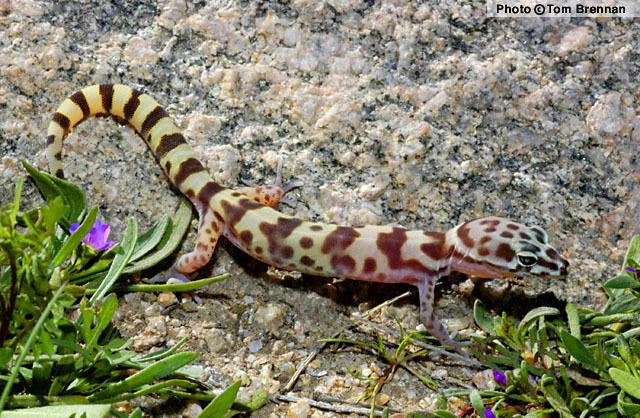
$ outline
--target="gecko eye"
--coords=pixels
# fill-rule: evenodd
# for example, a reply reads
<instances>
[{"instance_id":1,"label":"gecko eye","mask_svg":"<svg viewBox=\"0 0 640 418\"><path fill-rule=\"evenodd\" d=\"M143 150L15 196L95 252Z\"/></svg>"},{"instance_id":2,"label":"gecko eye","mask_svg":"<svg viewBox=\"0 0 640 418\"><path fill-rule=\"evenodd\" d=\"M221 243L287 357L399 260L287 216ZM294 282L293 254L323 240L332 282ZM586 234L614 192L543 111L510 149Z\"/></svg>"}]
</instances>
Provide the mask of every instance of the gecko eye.
<instances>
[{"instance_id":1,"label":"gecko eye","mask_svg":"<svg viewBox=\"0 0 640 418\"><path fill-rule=\"evenodd\" d=\"M536 264L538 260L537 257L530 253L521 253L517 254L517 259L519 264L526 267L530 267Z\"/></svg>"}]
</instances>

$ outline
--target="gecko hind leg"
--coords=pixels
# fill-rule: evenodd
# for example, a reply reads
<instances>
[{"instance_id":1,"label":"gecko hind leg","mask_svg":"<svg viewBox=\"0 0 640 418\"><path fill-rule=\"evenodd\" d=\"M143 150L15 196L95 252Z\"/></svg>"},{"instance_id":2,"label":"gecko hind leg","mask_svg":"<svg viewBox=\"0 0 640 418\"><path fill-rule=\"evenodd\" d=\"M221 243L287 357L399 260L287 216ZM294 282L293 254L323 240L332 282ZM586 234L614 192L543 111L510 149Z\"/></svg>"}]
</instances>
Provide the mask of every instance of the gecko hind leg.
<instances>
[{"instance_id":1,"label":"gecko hind leg","mask_svg":"<svg viewBox=\"0 0 640 418\"><path fill-rule=\"evenodd\" d=\"M275 183L268 185L257 185L247 181L242 181L248 186L236 190L246 195L250 198L264 205L272 207L277 207L280 202L284 203L290 206L295 206L294 202L286 197L284 196L290 191L303 185L302 181L294 181L282 184L282 174L283 159L280 159L277 166Z\"/></svg>"},{"instance_id":2,"label":"gecko hind leg","mask_svg":"<svg viewBox=\"0 0 640 418\"><path fill-rule=\"evenodd\" d=\"M220 221L216 219L211 210L207 209L200 213L200 220L194 249L190 252L181 256L175 264L175 269L182 274L189 274L199 269L208 263L212 256L219 238L222 232L222 225Z\"/></svg>"},{"instance_id":3,"label":"gecko hind leg","mask_svg":"<svg viewBox=\"0 0 640 418\"><path fill-rule=\"evenodd\" d=\"M459 342L453 340L446 328L435 315L434 310L434 302L435 280L432 278L425 278L417 283L419 293L420 305L420 318L425 327L432 335L438 339L443 346L450 346L454 348L456 352L468 358L469 354L464 350Z\"/></svg>"}]
</instances>

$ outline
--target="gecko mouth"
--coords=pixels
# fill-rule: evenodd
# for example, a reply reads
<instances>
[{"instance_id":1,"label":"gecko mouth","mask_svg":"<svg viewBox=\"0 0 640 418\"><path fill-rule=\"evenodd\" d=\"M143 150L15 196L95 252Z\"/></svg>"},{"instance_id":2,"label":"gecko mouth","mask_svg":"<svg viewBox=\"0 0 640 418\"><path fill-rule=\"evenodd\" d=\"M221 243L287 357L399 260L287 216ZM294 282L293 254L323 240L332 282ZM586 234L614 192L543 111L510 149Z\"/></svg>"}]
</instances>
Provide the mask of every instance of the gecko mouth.
<instances>
[{"instance_id":1,"label":"gecko mouth","mask_svg":"<svg viewBox=\"0 0 640 418\"><path fill-rule=\"evenodd\" d=\"M454 265L451 269L471 276L489 279L505 279L512 278L517 275L517 272L510 271L488 263L479 263L465 257Z\"/></svg>"}]
</instances>

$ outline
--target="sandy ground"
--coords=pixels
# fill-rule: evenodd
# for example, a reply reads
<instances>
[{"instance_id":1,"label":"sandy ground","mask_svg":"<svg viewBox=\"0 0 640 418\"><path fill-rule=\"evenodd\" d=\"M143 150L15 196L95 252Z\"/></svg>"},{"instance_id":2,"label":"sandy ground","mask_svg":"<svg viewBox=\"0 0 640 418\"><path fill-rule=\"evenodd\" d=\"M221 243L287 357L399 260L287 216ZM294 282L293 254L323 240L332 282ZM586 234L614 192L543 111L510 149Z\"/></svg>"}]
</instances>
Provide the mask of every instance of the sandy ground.
<instances>
[{"instance_id":1,"label":"sandy ground","mask_svg":"<svg viewBox=\"0 0 640 418\"><path fill-rule=\"evenodd\" d=\"M517 315L529 307L570 302L599 306L605 300L599 285L615 274L630 238L640 230L640 125L638 89L640 30L638 19L487 19L483 3L462 1L388 2L347 0L262 2L242 1L112 1L52 2L0 0L0 204L8 203L21 158L45 168L43 151L47 120L59 102L79 88L96 83L124 83L149 91L175 118L218 182L233 187L245 179L258 183L272 182L279 158L284 158L284 178L302 180L305 186L291 194L297 207L282 209L308 219L348 224L398 224L415 229L444 230L473 217L496 214L547 229L553 243L568 255L573 265L567 280L535 281L520 289L497 283L480 286L457 276L441 284L437 313L452 329L474 331L470 307L476 297ZM413 288L324 279L272 271L225 243L201 276L227 271L232 278L205 291L201 305L188 300L170 310L171 296L127 295L117 319L124 335L133 337L136 349L145 351L189 337L188 348L198 351L213 383L223 386L240 377L248 390L260 387L278 394L302 359L323 339L347 328L357 338L373 342L375 334L356 320L357 314ZM178 198L142 142L130 131L104 119L80 125L66 143L66 173L71 180L82 186L118 235L131 215L145 228L177 205ZM384 373L387 366L370 353L345 347L323 350L289 394L306 398L331 396L355 402L364 394L368 383L349 374L372 377ZM380 401L400 410L428 408L437 395L405 371L400 370L383 389ZM370 321L397 330L393 317L409 330L418 324L417 296L413 295L374 314ZM442 358L414 365L447 387L466 382L478 372ZM306 402L269 404L255 416L305 416ZM160 406L153 413L176 416L181 407ZM308 416L334 416L312 408ZM32 188L28 188L28 201L39 201ZM193 230L182 251L193 243ZM194 414L198 407L191 405L185 414Z\"/></svg>"}]
</instances>

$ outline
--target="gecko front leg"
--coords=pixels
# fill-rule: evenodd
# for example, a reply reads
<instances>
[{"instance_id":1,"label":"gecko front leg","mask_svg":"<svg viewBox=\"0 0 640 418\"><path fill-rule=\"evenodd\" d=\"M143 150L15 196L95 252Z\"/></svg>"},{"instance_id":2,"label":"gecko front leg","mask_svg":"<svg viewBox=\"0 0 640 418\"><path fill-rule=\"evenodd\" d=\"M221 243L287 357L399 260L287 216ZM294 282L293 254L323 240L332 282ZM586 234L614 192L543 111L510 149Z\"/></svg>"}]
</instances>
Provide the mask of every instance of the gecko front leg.
<instances>
[{"instance_id":1,"label":"gecko front leg","mask_svg":"<svg viewBox=\"0 0 640 418\"><path fill-rule=\"evenodd\" d=\"M222 232L223 225L220 220L216 219L211 209L208 208L200 212L200 220L194 250L181 256L175 265L175 269L182 274L189 274L199 269L208 263L212 256L219 238Z\"/></svg>"},{"instance_id":2,"label":"gecko front leg","mask_svg":"<svg viewBox=\"0 0 640 418\"><path fill-rule=\"evenodd\" d=\"M436 278L432 277L426 277L417 283L419 293L420 307L420 318L426 329L444 345L452 346L457 352L466 357L470 356L463 350L460 343L453 340L450 336L446 328L435 315L434 310L434 299Z\"/></svg>"}]
</instances>

